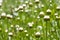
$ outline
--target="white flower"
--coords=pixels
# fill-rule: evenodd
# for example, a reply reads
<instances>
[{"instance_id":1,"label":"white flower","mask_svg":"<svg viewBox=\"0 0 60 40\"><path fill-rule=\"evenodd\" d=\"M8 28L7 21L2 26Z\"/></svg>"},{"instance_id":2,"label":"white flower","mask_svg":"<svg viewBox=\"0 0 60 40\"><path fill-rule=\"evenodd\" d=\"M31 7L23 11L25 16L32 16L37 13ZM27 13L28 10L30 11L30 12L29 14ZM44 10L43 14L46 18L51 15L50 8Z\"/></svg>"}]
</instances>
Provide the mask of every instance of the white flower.
<instances>
[{"instance_id":1,"label":"white flower","mask_svg":"<svg viewBox=\"0 0 60 40\"><path fill-rule=\"evenodd\" d=\"M29 12L30 11L26 9L25 12Z\"/></svg>"},{"instance_id":2,"label":"white flower","mask_svg":"<svg viewBox=\"0 0 60 40\"><path fill-rule=\"evenodd\" d=\"M6 13L3 12L1 15L2 16L6 16Z\"/></svg>"},{"instance_id":3,"label":"white flower","mask_svg":"<svg viewBox=\"0 0 60 40\"><path fill-rule=\"evenodd\" d=\"M7 14L7 18L13 18L13 16L9 14Z\"/></svg>"},{"instance_id":4,"label":"white flower","mask_svg":"<svg viewBox=\"0 0 60 40\"><path fill-rule=\"evenodd\" d=\"M11 32L9 32L8 35L11 36L14 34Z\"/></svg>"},{"instance_id":5,"label":"white flower","mask_svg":"<svg viewBox=\"0 0 60 40\"><path fill-rule=\"evenodd\" d=\"M0 7L2 4L3 0L0 0Z\"/></svg>"},{"instance_id":6,"label":"white flower","mask_svg":"<svg viewBox=\"0 0 60 40\"><path fill-rule=\"evenodd\" d=\"M21 5L24 7L26 7L26 4Z\"/></svg>"},{"instance_id":7,"label":"white flower","mask_svg":"<svg viewBox=\"0 0 60 40\"><path fill-rule=\"evenodd\" d=\"M25 1L26 4L28 4L28 1Z\"/></svg>"},{"instance_id":8,"label":"white flower","mask_svg":"<svg viewBox=\"0 0 60 40\"><path fill-rule=\"evenodd\" d=\"M40 17L41 16L37 16L38 20Z\"/></svg>"},{"instance_id":9,"label":"white flower","mask_svg":"<svg viewBox=\"0 0 60 40\"><path fill-rule=\"evenodd\" d=\"M15 18L18 20L20 20L20 17Z\"/></svg>"},{"instance_id":10,"label":"white flower","mask_svg":"<svg viewBox=\"0 0 60 40\"><path fill-rule=\"evenodd\" d=\"M2 0L0 0L0 3L4 1Z\"/></svg>"},{"instance_id":11,"label":"white flower","mask_svg":"<svg viewBox=\"0 0 60 40\"><path fill-rule=\"evenodd\" d=\"M36 26L41 29L42 29L42 26Z\"/></svg>"},{"instance_id":12,"label":"white flower","mask_svg":"<svg viewBox=\"0 0 60 40\"><path fill-rule=\"evenodd\" d=\"M15 27L19 27L19 25L15 25Z\"/></svg>"},{"instance_id":13,"label":"white flower","mask_svg":"<svg viewBox=\"0 0 60 40\"><path fill-rule=\"evenodd\" d=\"M28 30L24 30L25 34L27 31Z\"/></svg>"},{"instance_id":14,"label":"white flower","mask_svg":"<svg viewBox=\"0 0 60 40\"><path fill-rule=\"evenodd\" d=\"M21 27L20 26L19 31L23 31L23 27Z\"/></svg>"},{"instance_id":15,"label":"white flower","mask_svg":"<svg viewBox=\"0 0 60 40\"><path fill-rule=\"evenodd\" d=\"M43 15L44 15L44 12L42 11L38 14Z\"/></svg>"},{"instance_id":16,"label":"white flower","mask_svg":"<svg viewBox=\"0 0 60 40\"><path fill-rule=\"evenodd\" d=\"M41 6L42 7L44 7L43 3Z\"/></svg>"},{"instance_id":17,"label":"white flower","mask_svg":"<svg viewBox=\"0 0 60 40\"><path fill-rule=\"evenodd\" d=\"M26 36L29 36L27 33Z\"/></svg>"},{"instance_id":18,"label":"white flower","mask_svg":"<svg viewBox=\"0 0 60 40\"><path fill-rule=\"evenodd\" d=\"M14 27L14 25L11 25L11 27Z\"/></svg>"},{"instance_id":19,"label":"white flower","mask_svg":"<svg viewBox=\"0 0 60 40\"><path fill-rule=\"evenodd\" d=\"M29 22L28 25L30 27L32 27L34 23L35 22Z\"/></svg>"},{"instance_id":20,"label":"white flower","mask_svg":"<svg viewBox=\"0 0 60 40\"><path fill-rule=\"evenodd\" d=\"M36 32L35 34L36 36L40 36L42 34L40 32Z\"/></svg>"},{"instance_id":21,"label":"white flower","mask_svg":"<svg viewBox=\"0 0 60 40\"><path fill-rule=\"evenodd\" d=\"M57 6L56 9L60 9L60 6Z\"/></svg>"},{"instance_id":22,"label":"white flower","mask_svg":"<svg viewBox=\"0 0 60 40\"><path fill-rule=\"evenodd\" d=\"M46 15L45 14L44 19L50 19L50 16Z\"/></svg>"},{"instance_id":23,"label":"white flower","mask_svg":"<svg viewBox=\"0 0 60 40\"><path fill-rule=\"evenodd\" d=\"M5 32L8 32L8 29L6 29Z\"/></svg>"},{"instance_id":24,"label":"white flower","mask_svg":"<svg viewBox=\"0 0 60 40\"><path fill-rule=\"evenodd\" d=\"M48 8L46 12L51 12L50 8L49 10Z\"/></svg>"},{"instance_id":25,"label":"white flower","mask_svg":"<svg viewBox=\"0 0 60 40\"><path fill-rule=\"evenodd\" d=\"M13 15L15 16L19 16L17 15L19 14L14 12Z\"/></svg>"},{"instance_id":26,"label":"white flower","mask_svg":"<svg viewBox=\"0 0 60 40\"><path fill-rule=\"evenodd\" d=\"M58 13L53 14L56 16L58 16Z\"/></svg>"},{"instance_id":27,"label":"white flower","mask_svg":"<svg viewBox=\"0 0 60 40\"><path fill-rule=\"evenodd\" d=\"M17 11L20 9L16 8L13 10Z\"/></svg>"},{"instance_id":28,"label":"white flower","mask_svg":"<svg viewBox=\"0 0 60 40\"><path fill-rule=\"evenodd\" d=\"M39 0L35 0L35 2L39 2Z\"/></svg>"},{"instance_id":29,"label":"white flower","mask_svg":"<svg viewBox=\"0 0 60 40\"><path fill-rule=\"evenodd\" d=\"M18 8L19 9L23 9L23 6L20 5Z\"/></svg>"},{"instance_id":30,"label":"white flower","mask_svg":"<svg viewBox=\"0 0 60 40\"><path fill-rule=\"evenodd\" d=\"M19 29L17 26L16 30L18 31Z\"/></svg>"},{"instance_id":31,"label":"white flower","mask_svg":"<svg viewBox=\"0 0 60 40\"><path fill-rule=\"evenodd\" d=\"M30 6L33 5L31 1L29 4Z\"/></svg>"}]
</instances>

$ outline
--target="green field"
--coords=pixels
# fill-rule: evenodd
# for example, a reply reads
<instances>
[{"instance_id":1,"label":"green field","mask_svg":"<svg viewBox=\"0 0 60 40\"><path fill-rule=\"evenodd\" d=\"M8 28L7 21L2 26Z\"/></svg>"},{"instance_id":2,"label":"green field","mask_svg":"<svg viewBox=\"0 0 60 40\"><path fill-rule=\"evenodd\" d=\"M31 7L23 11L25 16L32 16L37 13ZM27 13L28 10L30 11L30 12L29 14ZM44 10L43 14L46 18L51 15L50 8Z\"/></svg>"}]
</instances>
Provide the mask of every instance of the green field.
<instances>
[{"instance_id":1,"label":"green field","mask_svg":"<svg viewBox=\"0 0 60 40\"><path fill-rule=\"evenodd\" d=\"M24 1L18 0L4 0L2 1L0 0L0 40L60 40L60 0L22 0Z\"/></svg>"}]
</instances>

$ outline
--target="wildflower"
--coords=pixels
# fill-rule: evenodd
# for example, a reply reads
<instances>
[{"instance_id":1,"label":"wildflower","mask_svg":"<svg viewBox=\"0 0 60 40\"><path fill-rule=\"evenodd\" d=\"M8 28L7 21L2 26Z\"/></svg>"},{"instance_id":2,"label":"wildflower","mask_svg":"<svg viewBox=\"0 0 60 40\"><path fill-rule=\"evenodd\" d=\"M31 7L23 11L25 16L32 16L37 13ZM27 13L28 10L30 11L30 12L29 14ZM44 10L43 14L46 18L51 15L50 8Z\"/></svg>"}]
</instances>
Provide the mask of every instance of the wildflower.
<instances>
[{"instance_id":1,"label":"wildflower","mask_svg":"<svg viewBox=\"0 0 60 40\"><path fill-rule=\"evenodd\" d=\"M0 6L2 6L2 4L3 0L0 0Z\"/></svg>"},{"instance_id":2,"label":"wildflower","mask_svg":"<svg viewBox=\"0 0 60 40\"><path fill-rule=\"evenodd\" d=\"M25 1L26 4L28 4L28 1Z\"/></svg>"},{"instance_id":3,"label":"wildflower","mask_svg":"<svg viewBox=\"0 0 60 40\"><path fill-rule=\"evenodd\" d=\"M50 16L46 15L44 16L44 20L50 20Z\"/></svg>"},{"instance_id":4,"label":"wildflower","mask_svg":"<svg viewBox=\"0 0 60 40\"><path fill-rule=\"evenodd\" d=\"M46 9L48 10L46 11L49 16L51 14L51 10L50 9Z\"/></svg>"},{"instance_id":5,"label":"wildflower","mask_svg":"<svg viewBox=\"0 0 60 40\"><path fill-rule=\"evenodd\" d=\"M39 3L39 0L35 0L35 3Z\"/></svg>"},{"instance_id":6,"label":"wildflower","mask_svg":"<svg viewBox=\"0 0 60 40\"><path fill-rule=\"evenodd\" d=\"M29 6L32 6L33 5L31 1L29 4Z\"/></svg>"},{"instance_id":7,"label":"wildflower","mask_svg":"<svg viewBox=\"0 0 60 40\"><path fill-rule=\"evenodd\" d=\"M7 34L8 30L8 29L6 29L5 31Z\"/></svg>"},{"instance_id":8,"label":"wildflower","mask_svg":"<svg viewBox=\"0 0 60 40\"><path fill-rule=\"evenodd\" d=\"M7 14L7 18L11 19L12 17L13 19L13 16L9 14Z\"/></svg>"},{"instance_id":9,"label":"wildflower","mask_svg":"<svg viewBox=\"0 0 60 40\"><path fill-rule=\"evenodd\" d=\"M42 26L36 26L40 29L42 29Z\"/></svg>"},{"instance_id":10,"label":"wildflower","mask_svg":"<svg viewBox=\"0 0 60 40\"><path fill-rule=\"evenodd\" d=\"M1 12L1 17L6 17L6 13L4 11L2 14Z\"/></svg>"},{"instance_id":11,"label":"wildflower","mask_svg":"<svg viewBox=\"0 0 60 40\"><path fill-rule=\"evenodd\" d=\"M26 36L29 36L29 34L26 34Z\"/></svg>"},{"instance_id":12,"label":"wildflower","mask_svg":"<svg viewBox=\"0 0 60 40\"><path fill-rule=\"evenodd\" d=\"M26 6L26 4L21 5L23 6L24 9Z\"/></svg>"},{"instance_id":13,"label":"wildflower","mask_svg":"<svg viewBox=\"0 0 60 40\"><path fill-rule=\"evenodd\" d=\"M44 17L44 12L43 11L39 13L40 17Z\"/></svg>"},{"instance_id":14,"label":"wildflower","mask_svg":"<svg viewBox=\"0 0 60 40\"><path fill-rule=\"evenodd\" d=\"M19 27L19 31L23 31L23 27Z\"/></svg>"},{"instance_id":15,"label":"wildflower","mask_svg":"<svg viewBox=\"0 0 60 40\"><path fill-rule=\"evenodd\" d=\"M27 33L27 30L24 30L25 33Z\"/></svg>"},{"instance_id":16,"label":"wildflower","mask_svg":"<svg viewBox=\"0 0 60 40\"><path fill-rule=\"evenodd\" d=\"M57 16L56 15L56 20L59 20L60 19L60 15L59 17Z\"/></svg>"},{"instance_id":17,"label":"wildflower","mask_svg":"<svg viewBox=\"0 0 60 40\"><path fill-rule=\"evenodd\" d=\"M18 8L20 10L24 9L22 8L24 7L20 5Z\"/></svg>"},{"instance_id":18,"label":"wildflower","mask_svg":"<svg viewBox=\"0 0 60 40\"><path fill-rule=\"evenodd\" d=\"M40 32L36 32L35 35L36 37L40 37L41 33Z\"/></svg>"},{"instance_id":19,"label":"wildflower","mask_svg":"<svg viewBox=\"0 0 60 40\"><path fill-rule=\"evenodd\" d=\"M60 6L57 6L56 9L59 10L60 10Z\"/></svg>"},{"instance_id":20,"label":"wildflower","mask_svg":"<svg viewBox=\"0 0 60 40\"><path fill-rule=\"evenodd\" d=\"M8 33L9 36L13 36L13 33L11 32Z\"/></svg>"},{"instance_id":21,"label":"wildflower","mask_svg":"<svg viewBox=\"0 0 60 40\"><path fill-rule=\"evenodd\" d=\"M30 28L33 26L34 22L29 22L28 25Z\"/></svg>"}]
</instances>

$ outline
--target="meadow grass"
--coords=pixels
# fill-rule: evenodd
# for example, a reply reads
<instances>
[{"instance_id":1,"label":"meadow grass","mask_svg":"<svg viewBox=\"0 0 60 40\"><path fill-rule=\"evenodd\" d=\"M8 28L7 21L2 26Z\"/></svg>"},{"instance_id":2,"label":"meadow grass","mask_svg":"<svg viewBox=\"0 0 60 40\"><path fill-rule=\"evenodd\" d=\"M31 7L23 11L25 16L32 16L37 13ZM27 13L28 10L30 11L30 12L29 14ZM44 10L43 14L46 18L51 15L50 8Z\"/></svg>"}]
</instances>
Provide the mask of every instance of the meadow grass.
<instances>
[{"instance_id":1,"label":"meadow grass","mask_svg":"<svg viewBox=\"0 0 60 40\"><path fill-rule=\"evenodd\" d=\"M2 4L1 2L2 5L0 5L0 40L60 40L60 24L59 26L60 22L60 4L59 6L60 2L59 4L60 1L58 0L59 1L55 0L23 0L25 1L17 0L3 0Z\"/></svg>"}]
</instances>

